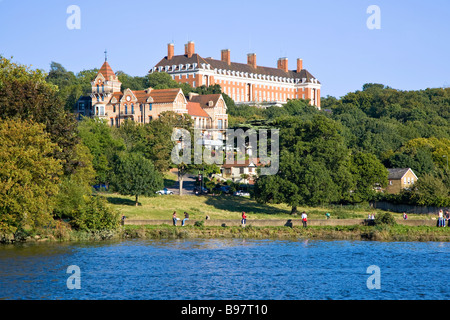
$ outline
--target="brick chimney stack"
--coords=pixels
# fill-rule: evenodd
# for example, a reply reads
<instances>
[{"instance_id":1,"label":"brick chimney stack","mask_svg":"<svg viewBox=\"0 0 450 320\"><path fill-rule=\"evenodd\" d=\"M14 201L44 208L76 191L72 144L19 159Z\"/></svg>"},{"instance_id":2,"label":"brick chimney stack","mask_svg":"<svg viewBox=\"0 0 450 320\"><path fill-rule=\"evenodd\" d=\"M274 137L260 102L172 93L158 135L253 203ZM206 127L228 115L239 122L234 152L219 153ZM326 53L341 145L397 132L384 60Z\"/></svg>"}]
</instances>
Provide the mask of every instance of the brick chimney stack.
<instances>
[{"instance_id":1,"label":"brick chimney stack","mask_svg":"<svg viewBox=\"0 0 450 320\"><path fill-rule=\"evenodd\" d=\"M277 68L282 70L286 72L288 72L288 60L285 56L284 58L280 58L278 59Z\"/></svg>"},{"instance_id":2,"label":"brick chimney stack","mask_svg":"<svg viewBox=\"0 0 450 320\"><path fill-rule=\"evenodd\" d=\"M229 65L231 64L230 55L230 50L228 49L224 49L222 50L221 51L221 61L225 62Z\"/></svg>"},{"instance_id":3,"label":"brick chimney stack","mask_svg":"<svg viewBox=\"0 0 450 320\"><path fill-rule=\"evenodd\" d=\"M247 64L251 65L252 67L256 69L257 68L256 61L256 54L254 53L249 53L247 56Z\"/></svg>"},{"instance_id":4,"label":"brick chimney stack","mask_svg":"<svg viewBox=\"0 0 450 320\"><path fill-rule=\"evenodd\" d=\"M195 52L195 45L193 41L189 41L185 46L185 56L186 54L188 58L192 57L192 56Z\"/></svg>"},{"instance_id":5,"label":"brick chimney stack","mask_svg":"<svg viewBox=\"0 0 450 320\"><path fill-rule=\"evenodd\" d=\"M169 61L170 60L173 58L174 54L174 45L173 43L169 43L168 46L168 53L167 57Z\"/></svg>"},{"instance_id":6,"label":"brick chimney stack","mask_svg":"<svg viewBox=\"0 0 450 320\"><path fill-rule=\"evenodd\" d=\"M303 68L303 63L302 59L297 59L297 73L301 73L300 72Z\"/></svg>"}]
</instances>

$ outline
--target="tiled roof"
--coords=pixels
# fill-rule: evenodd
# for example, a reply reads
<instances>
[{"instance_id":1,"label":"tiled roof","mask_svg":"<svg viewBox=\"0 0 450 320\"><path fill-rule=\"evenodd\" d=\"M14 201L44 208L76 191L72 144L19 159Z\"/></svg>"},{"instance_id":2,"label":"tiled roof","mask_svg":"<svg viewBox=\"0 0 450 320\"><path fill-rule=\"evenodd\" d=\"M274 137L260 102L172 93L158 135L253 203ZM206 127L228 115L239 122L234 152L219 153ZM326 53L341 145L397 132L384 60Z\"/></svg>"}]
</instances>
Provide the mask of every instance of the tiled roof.
<instances>
[{"instance_id":1,"label":"tiled roof","mask_svg":"<svg viewBox=\"0 0 450 320\"><path fill-rule=\"evenodd\" d=\"M174 89L161 89L153 90L149 93L152 98L154 103L172 103L176 98L181 89L177 88L172 88ZM133 91L134 93L137 91Z\"/></svg>"},{"instance_id":2,"label":"tiled roof","mask_svg":"<svg viewBox=\"0 0 450 320\"><path fill-rule=\"evenodd\" d=\"M214 107L219 99L221 95L222 94L208 94L206 95L196 95L192 96L190 100L193 102L199 103L202 108ZM214 105L210 106L209 106L209 101L212 101Z\"/></svg>"},{"instance_id":3,"label":"tiled roof","mask_svg":"<svg viewBox=\"0 0 450 320\"><path fill-rule=\"evenodd\" d=\"M106 60L100 69L99 72L100 73L104 76L105 79L109 80L110 75L111 76L115 76L115 74L110 66Z\"/></svg>"},{"instance_id":4,"label":"tiled roof","mask_svg":"<svg viewBox=\"0 0 450 320\"><path fill-rule=\"evenodd\" d=\"M388 168L388 179L393 180L398 180L402 178L407 172L410 168Z\"/></svg>"},{"instance_id":5,"label":"tiled roof","mask_svg":"<svg viewBox=\"0 0 450 320\"><path fill-rule=\"evenodd\" d=\"M252 163L257 166L260 166L261 164L260 159L257 158L256 161L256 163L252 162L249 161L251 160L245 160L245 162L240 164L241 163L238 163L236 159L234 163L227 163L227 161L221 166L224 168L241 167L249 167L251 163Z\"/></svg>"},{"instance_id":6,"label":"tiled roof","mask_svg":"<svg viewBox=\"0 0 450 320\"><path fill-rule=\"evenodd\" d=\"M157 68L161 66L163 67L168 66L176 66L175 71L178 71L178 66L183 65L197 63L198 67L203 63L211 65L211 69L219 69L239 72L259 74L271 76L299 79L306 79L306 82L310 82L310 80L316 78L304 68L298 74L296 70L285 71L277 68L258 66L255 68L248 64L231 62L230 65L226 62L210 58L201 58L198 54L194 54L189 58L185 55L180 55L174 56L169 61L166 56L154 66ZM321 83L318 80L317 83Z\"/></svg>"},{"instance_id":7,"label":"tiled roof","mask_svg":"<svg viewBox=\"0 0 450 320\"><path fill-rule=\"evenodd\" d=\"M200 104L196 102L188 101L187 106L188 114L192 116L209 117L209 115L203 109L200 105Z\"/></svg>"}]
</instances>

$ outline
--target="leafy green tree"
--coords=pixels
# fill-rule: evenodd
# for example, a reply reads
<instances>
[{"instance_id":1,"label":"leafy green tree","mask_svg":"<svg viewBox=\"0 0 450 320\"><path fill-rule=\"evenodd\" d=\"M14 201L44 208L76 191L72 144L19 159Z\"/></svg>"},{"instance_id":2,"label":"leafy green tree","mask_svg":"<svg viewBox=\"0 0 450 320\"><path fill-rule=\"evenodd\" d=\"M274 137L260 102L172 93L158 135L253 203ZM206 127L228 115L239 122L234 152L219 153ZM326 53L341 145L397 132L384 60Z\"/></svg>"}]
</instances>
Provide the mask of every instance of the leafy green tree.
<instances>
[{"instance_id":1,"label":"leafy green tree","mask_svg":"<svg viewBox=\"0 0 450 320\"><path fill-rule=\"evenodd\" d=\"M339 125L323 115L316 115L310 120L303 120L297 117L283 118L276 120L273 125L280 130L280 165L278 173L274 176L262 176L256 181L255 197L260 202L267 202L286 203L292 207L291 213L295 214L299 205L316 205L337 202L348 196L352 184L351 175L348 168L349 153L339 132Z\"/></svg>"},{"instance_id":2,"label":"leafy green tree","mask_svg":"<svg viewBox=\"0 0 450 320\"><path fill-rule=\"evenodd\" d=\"M350 171L352 174L356 183L354 193L353 191L352 198L353 202L370 201L377 192L374 190L375 186L385 187L387 184L388 171L375 155L359 152L352 155L350 161Z\"/></svg>"},{"instance_id":3,"label":"leafy green tree","mask_svg":"<svg viewBox=\"0 0 450 320\"><path fill-rule=\"evenodd\" d=\"M115 163L113 184L118 192L123 195L130 195L135 196L136 207L139 203L138 200L139 196L153 196L157 190L163 188L163 176L154 167L152 162L141 155L136 153L124 153L119 156Z\"/></svg>"},{"instance_id":4,"label":"leafy green tree","mask_svg":"<svg viewBox=\"0 0 450 320\"><path fill-rule=\"evenodd\" d=\"M14 233L46 226L52 221L52 211L54 204L54 197L58 192L58 183L63 172L61 162L53 157L57 145L51 141L50 135L44 131L44 125L27 120L23 121L18 119L0 120L0 231Z\"/></svg>"},{"instance_id":5,"label":"leafy green tree","mask_svg":"<svg viewBox=\"0 0 450 320\"><path fill-rule=\"evenodd\" d=\"M93 162L93 167L96 173L96 183L104 183L108 184L111 178L111 172L113 165L114 156L125 149L125 143L118 137L114 137L112 133L112 129L104 120L100 119L83 118L78 125L78 132L84 145L88 147L93 157L92 164Z\"/></svg>"},{"instance_id":6,"label":"leafy green tree","mask_svg":"<svg viewBox=\"0 0 450 320\"><path fill-rule=\"evenodd\" d=\"M175 88L179 88L179 84L174 80L172 78L168 73L162 72L155 72L153 73L149 73L147 76L147 81L148 87L152 87L154 89L162 89Z\"/></svg>"},{"instance_id":7,"label":"leafy green tree","mask_svg":"<svg viewBox=\"0 0 450 320\"><path fill-rule=\"evenodd\" d=\"M45 125L44 130L50 134L50 139L60 147L54 149L54 158L61 160L65 174L69 174L75 169L78 164L73 158L76 146L79 142L79 138L76 134L76 128L77 124L74 115L64 110L64 103L58 93L57 87L46 82L46 74L41 70L32 70L26 66L14 63L0 55L0 119L17 118L25 120L31 120Z\"/></svg>"}]
</instances>

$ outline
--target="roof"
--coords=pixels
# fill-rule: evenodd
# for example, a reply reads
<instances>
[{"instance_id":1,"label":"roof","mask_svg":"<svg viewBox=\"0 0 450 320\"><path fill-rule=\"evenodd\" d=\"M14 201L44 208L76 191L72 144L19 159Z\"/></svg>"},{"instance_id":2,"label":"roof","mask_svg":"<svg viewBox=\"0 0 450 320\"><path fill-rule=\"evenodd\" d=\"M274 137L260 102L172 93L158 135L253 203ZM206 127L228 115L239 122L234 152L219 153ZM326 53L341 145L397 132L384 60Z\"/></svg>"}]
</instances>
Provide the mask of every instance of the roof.
<instances>
[{"instance_id":1,"label":"roof","mask_svg":"<svg viewBox=\"0 0 450 320\"><path fill-rule=\"evenodd\" d=\"M197 54L193 54L190 58L186 55L177 55L172 57L172 59L168 60L167 56L155 65L156 68L162 66L176 66L175 71L177 71L180 65L197 63L198 67L203 63L211 65L212 69L219 69L239 72L259 74L271 76L299 79L306 79L306 82L310 82L310 80L315 78L312 74L305 69L302 69L299 73L295 70L285 71L277 68L258 66L254 68L249 64L231 62L230 64L221 60L218 60L210 58L202 58ZM321 84L318 80L317 83Z\"/></svg>"},{"instance_id":2,"label":"roof","mask_svg":"<svg viewBox=\"0 0 450 320\"><path fill-rule=\"evenodd\" d=\"M209 117L209 115L203 109L200 105L200 104L196 102L188 101L187 106L188 114L192 116Z\"/></svg>"},{"instance_id":3,"label":"roof","mask_svg":"<svg viewBox=\"0 0 450 320\"><path fill-rule=\"evenodd\" d=\"M104 77L105 79L109 79L110 76L115 76L115 74L107 61L105 61L100 69L98 73L101 73Z\"/></svg>"},{"instance_id":4,"label":"roof","mask_svg":"<svg viewBox=\"0 0 450 320\"><path fill-rule=\"evenodd\" d=\"M256 159L256 163L254 162L252 162L248 159L246 159L244 163L238 163L236 159L233 163L227 163L227 161L221 166L224 168L241 167L249 167L252 163L256 165L257 166L261 165L261 164L258 158Z\"/></svg>"},{"instance_id":5,"label":"roof","mask_svg":"<svg viewBox=\"0 0 450 320\"><path fill-rule=\"evenodd\" d=\"M202 108L214 107L217 103L221 96L221 94L208 94L206 95L193 95L190 99L190 101L194 102L199 103ZM210 101L214 102L212 106L209 105L209 101Z\"/></svg>"},{"instance_id":6,"label":"roof","mask_svg":"<svg viewBox=\"0 0 450 320\"><path fill-rule=\"evenodd\" d=\"M405 174L410 170L414 175L417 179L417 177L414 173L410 168L388 168L388 179L391 180L397 180L402 179Z\"/></svg>"},{"instance_id":7,"label":"roof","mask_svg":"<svg viewBox=\"0 0 450 320\"><path fill-rule=\"evenodd\" d=\"M181 89L179 88L174 88L172 89L159 89L150 91L150 95L153 99L153 103L166 103L175 101L175 100ZM137 91L133 91L134 93Z\"/></svg>"}]
</instances>

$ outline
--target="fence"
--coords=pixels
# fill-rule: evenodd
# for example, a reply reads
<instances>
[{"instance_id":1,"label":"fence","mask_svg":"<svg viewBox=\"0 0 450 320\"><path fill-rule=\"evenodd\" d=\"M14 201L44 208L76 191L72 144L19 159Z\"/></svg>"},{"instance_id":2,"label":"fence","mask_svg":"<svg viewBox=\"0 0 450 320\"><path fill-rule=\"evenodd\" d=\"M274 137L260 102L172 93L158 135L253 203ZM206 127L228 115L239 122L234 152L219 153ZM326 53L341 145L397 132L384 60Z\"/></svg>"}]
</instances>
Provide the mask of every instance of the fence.
<instances>
[{"instance_id":1,"label":"fence","mask_svg":"<svg viewBox=\"0 0 450 320\"><path fill-rule=\"evenodd\" d=\"M404 204L394 204L389 202L381 201L376 201L371 203L373 208L400 213L404 212L412 214L438 214L439 210L443 210L444 211L450 208L442 207L420 206L416 206Z\"/></svg>"}]
</instances>

